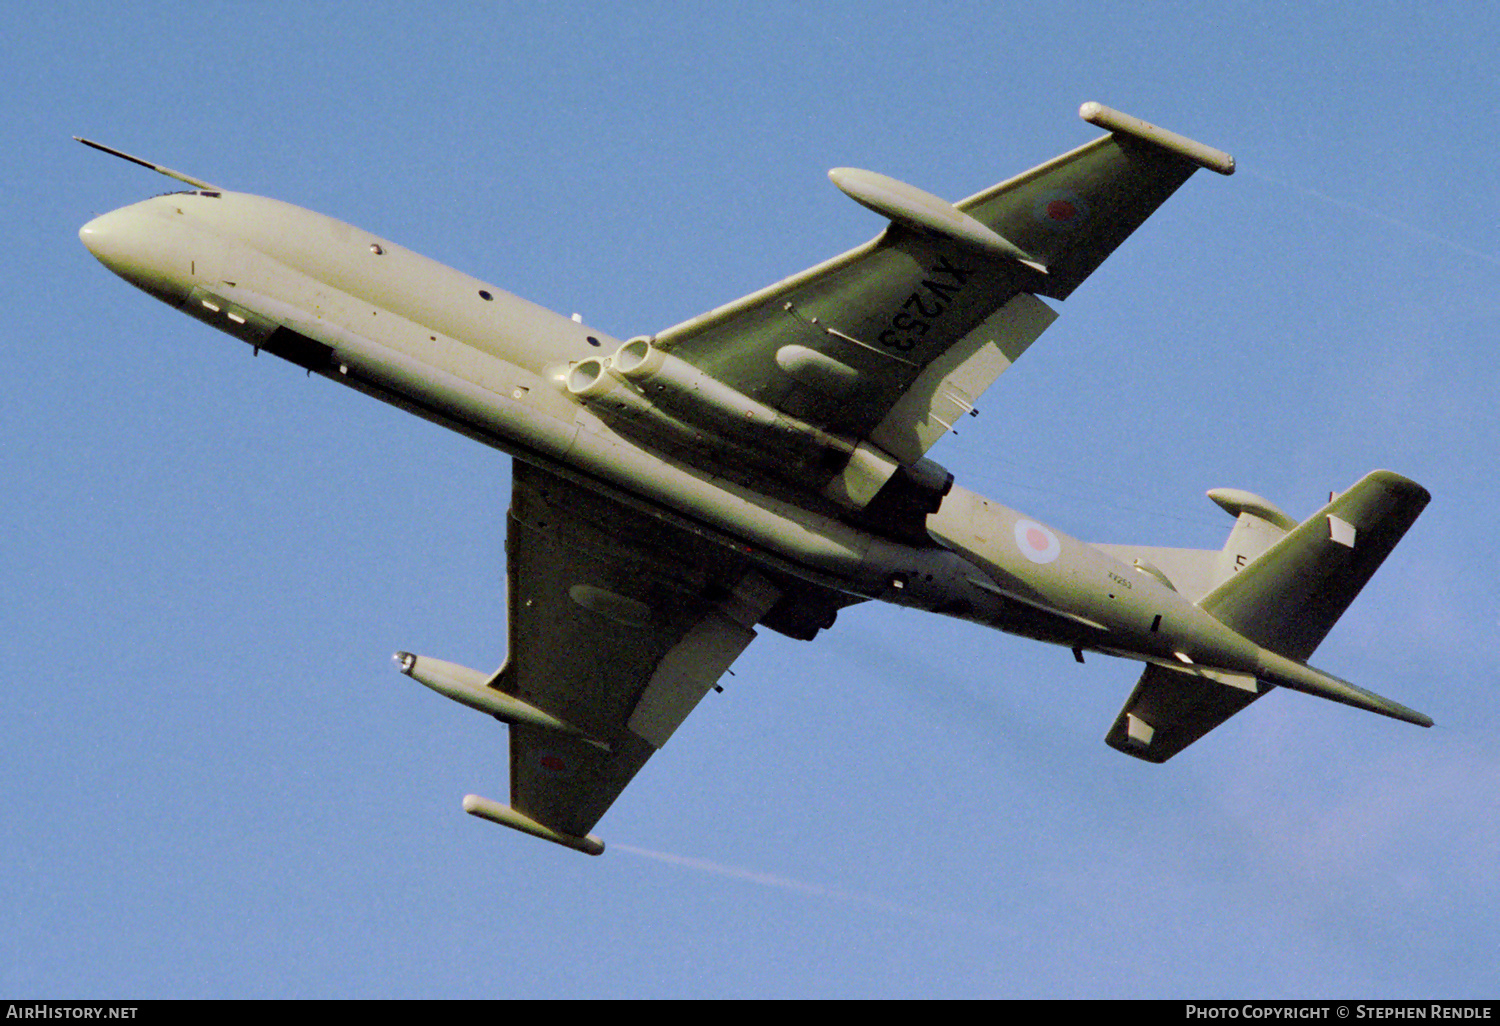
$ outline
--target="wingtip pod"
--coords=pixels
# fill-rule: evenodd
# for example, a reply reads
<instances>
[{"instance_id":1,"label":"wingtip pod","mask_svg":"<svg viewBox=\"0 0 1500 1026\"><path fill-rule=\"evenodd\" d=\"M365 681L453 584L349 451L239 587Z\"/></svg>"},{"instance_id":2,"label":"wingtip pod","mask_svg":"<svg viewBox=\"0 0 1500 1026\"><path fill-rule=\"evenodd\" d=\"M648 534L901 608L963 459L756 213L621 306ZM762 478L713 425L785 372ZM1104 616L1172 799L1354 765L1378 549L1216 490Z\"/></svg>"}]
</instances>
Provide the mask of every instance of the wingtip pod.
<instances>
[{"instance_id":1,"label":"wingtip pod","mask_svg":"<svg viewBox=\"0 0 1500 1026\"><path fill-rule=\"evenodd\" d=\"M1131 136L1177 154L1200 166L1226 176L1234 174L1235 159L1229 154L1108 107L1095 101L1089 101L1080 106L1079 115L1083 120L1113 133Z\"/></svg>"},{"instance_id":2,"label":"wingtip pod","mask_svg":"<svg viewBox=\"0 0 1500 1026\"><path fill-rule=\"evenodd\" d=\"M545 826L505 805L475 794L468 794L463 800L463 808L466 813L593 856L601 855L605 849L605 843L593 835L580 837L559 832Z\"/></svg>"}]
</instances>

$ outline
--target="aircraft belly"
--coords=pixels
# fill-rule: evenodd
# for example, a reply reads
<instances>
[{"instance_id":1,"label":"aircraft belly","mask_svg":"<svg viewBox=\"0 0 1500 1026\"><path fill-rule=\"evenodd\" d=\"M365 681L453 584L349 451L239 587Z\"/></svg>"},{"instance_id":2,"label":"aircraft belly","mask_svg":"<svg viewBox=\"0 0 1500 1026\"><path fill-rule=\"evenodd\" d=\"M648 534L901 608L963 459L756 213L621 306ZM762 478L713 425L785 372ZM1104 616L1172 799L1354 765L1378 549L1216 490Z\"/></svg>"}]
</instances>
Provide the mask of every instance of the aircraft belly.
<instances>
[{"instance_id":1,"label":"aircraft belly","mask_svg":"<svg viewBox=\"0 0 1500 1026\"><path fill-rule=\"evenodd\" d=\"M468 276L410 254L423 280L399 288L374 274L361 280L346 266L316 268L335 282L322 280L258 249L237 247L225 268L233 278L202 283L193 315L259 348L278 326L308 341L270 351L297 356L300 365L526 460L550 466L574 466L588 477L644 498L812 571L817 577L859 581L870 536L837 521L777 501L663 457L621 437L562 393L555 381L560 334L589 330L499 291L485 290L491 299L473 298L496 318L492 324L450 315L443 326L467 332L458 337L395 312L423 306L410 292L467 290ZM514 362L495 355L497 349L516 353L515 338L530 332L533 345ZM385 266L375 261L403 256L393 244L379 242L383 255L362 254L372 269ZM323 350L330 354L325 362L304 357ZM298 253L280 254L305 262Z\"/></svg>"},{"instance_id":2,"label":"aircraft belly","mask_svg":"<svg viewBox=\"0 0 1500 1026\"><path fill-rule=\"evenodd\" d=\"M218 197L182 195L189 222L224 229L245 240L213 260L212 272L181 283L180 294L193 293L197 318L315 372L526 460L553 469L570 468L584 482L644 499L648 505L700 525L739 550L820 585L875 598L891 591L890 578L918 561L909 547L885 545L880 558L871 558L878 539L867 532L672 459L623 437L563 394L558 380L572 358L613 349L616 340L347 224L273 200L227 192Z\"/></svg>"},{"instance_id":3,"label":"aircraft belly","mask_svg":"<svg viewBox=\"0 0 1500 1026\"><path fill-rule=\"evenodd\" d=\"M614 433L608 427L586 413L571 456L571 463L580 470L691 519L727 536L750 544L736 546L749 554L761 549L813 571L819 578L831 577L844 586L864 590L884 584L878 573L867 573L867 557L876 538L847 524L755 492L751 489L652 452Z\"/></svg>"},{"instance_id":4,"label":"aircraft belly","mask_svg":"<svg viewBox=\"0 0 1500 1026\"><path fill-rule=\"evenodd\" d=\"M783 558L778 569L804 568L800 574L827 586L831 577L843 588L879 588L885 583L880 573L868 574L865 562L873 537L853 527L765 496L657 454L621 437L584 409L564 398L551 382L457 340L434 335L429 329L281 268L278 295L299 297L320 312L316 315L240 286L218 285L218 312L199 311L214 325L230 332L234 322L216 323L234 308L253 310L259 318L291 330L331 349L333 357L318 373L472 437L526 461L553 468L571 465L587 479L633 494L711 528L722 537Z\"/></svg>"}]
</instances>

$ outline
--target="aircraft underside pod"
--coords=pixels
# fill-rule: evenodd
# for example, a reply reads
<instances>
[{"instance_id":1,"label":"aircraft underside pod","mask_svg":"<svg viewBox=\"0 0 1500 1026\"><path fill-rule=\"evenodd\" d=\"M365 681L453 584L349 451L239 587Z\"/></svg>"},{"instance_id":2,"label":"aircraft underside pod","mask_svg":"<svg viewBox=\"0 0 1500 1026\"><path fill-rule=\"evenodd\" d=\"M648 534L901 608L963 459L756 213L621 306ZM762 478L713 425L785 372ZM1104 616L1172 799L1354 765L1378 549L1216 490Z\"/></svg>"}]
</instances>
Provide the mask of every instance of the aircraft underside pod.
<instances>
[{"instance_id":1,"label":"aircraft underside pod","mask_svg":"<svg viewBox=\"0 0 1500 1026\"><path fill-rule=\"evenodd\" d=\"M1046 274L1046 268L1018 246L944 200L904 182L870 171L846 167L832 169L827 175L839 189L866 208L914 229L952 240L982 253L1014 260L1042 274Z\"/></svg>"}]
</instances>

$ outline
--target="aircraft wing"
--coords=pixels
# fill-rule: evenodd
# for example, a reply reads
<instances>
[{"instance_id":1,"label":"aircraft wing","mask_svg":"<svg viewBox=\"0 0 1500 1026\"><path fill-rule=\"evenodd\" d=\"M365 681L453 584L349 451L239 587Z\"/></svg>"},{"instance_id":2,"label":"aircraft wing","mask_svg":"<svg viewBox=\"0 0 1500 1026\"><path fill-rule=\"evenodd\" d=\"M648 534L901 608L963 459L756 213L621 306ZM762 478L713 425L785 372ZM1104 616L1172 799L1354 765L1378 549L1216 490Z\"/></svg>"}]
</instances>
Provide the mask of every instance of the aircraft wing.
<instances>
[{"instance_id":1,"label":"aircraft wing","mask_svg":"<svg viewBox=\"0 0 1500 1026\"><path fill-rule=\"evenodd\" d=\"M892 224L872 242L655 336L655 344L758 401L835 433L870 441L906 465L921 457L1057 316L1038 296L1063 299L1200 166L1233 169L1228 156L1089 103L1109 116L1112 133L954 205L885 177L839 168L831 177L856 200L892 217Z\"/></svg>"},{"instance_id":2,"label":"aircraft wing","mask_svg":"<svg viewBox=\"0 0 1500 1026\"><path fill-rule=\"evenodd\" d=\"M585 836L647 760L660 747L756 634L752 628L778 599L780 591L731 550L618 501L515 460L507 542L509 645L507 662L489 684L577 729L579 736L521 722L510 725L511 809L548 829L574 839Z\"/></svg>"}]
</instances>

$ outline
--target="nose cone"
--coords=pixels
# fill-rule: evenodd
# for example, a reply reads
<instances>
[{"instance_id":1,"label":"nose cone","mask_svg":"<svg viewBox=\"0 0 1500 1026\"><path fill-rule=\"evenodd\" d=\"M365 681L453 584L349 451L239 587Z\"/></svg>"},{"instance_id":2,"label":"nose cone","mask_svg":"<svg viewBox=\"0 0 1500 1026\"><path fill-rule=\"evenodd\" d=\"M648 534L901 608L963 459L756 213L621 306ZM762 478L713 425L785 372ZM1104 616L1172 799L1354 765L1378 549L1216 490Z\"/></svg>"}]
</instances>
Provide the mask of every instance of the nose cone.
<instances>
[{"instance_id":1,"label":"nose cone","mask_svg":"<svg viewBox=\"0 0 1500 1026\"><path fill-rule=\"evenodd\" d=\"M184 228L156 214L147 201L103 214L82 226L78 235L84 246L107 268L134 285L170 303L179 303L191 286L190 254L183 245Z\"/></svg>"},{"instance_id":2,"label":"nose cone","mask_svg":"<svg viewBox=\"0 0 1500 1026\"><path fill-rule=\"evenodd\" d=\"M128 262L128 233L124 228L128 208L107 213L88 222L80 229L79 236L84 246L98 259L116 273L121 273L120 268Z\"/></svg>"}]
</instances>

